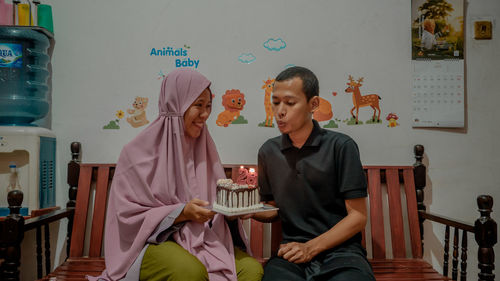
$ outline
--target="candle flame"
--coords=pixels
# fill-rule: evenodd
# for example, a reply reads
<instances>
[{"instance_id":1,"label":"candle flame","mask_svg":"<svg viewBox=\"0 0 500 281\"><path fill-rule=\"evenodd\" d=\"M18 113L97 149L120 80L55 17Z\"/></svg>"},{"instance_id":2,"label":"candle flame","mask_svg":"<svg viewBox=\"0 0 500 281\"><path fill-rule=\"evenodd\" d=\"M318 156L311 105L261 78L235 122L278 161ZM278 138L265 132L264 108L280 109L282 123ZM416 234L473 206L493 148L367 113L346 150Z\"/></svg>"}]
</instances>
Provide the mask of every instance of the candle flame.
<instances>
[{"instance_id":1,"label":"candle flame","mask_svg":"<svg viewBox=\"0 0 500 281\"><path fill-rule=\"evenodd\" d=\"M249 170L252 174L253 172L254 174L255 170L254 168L250 168Z\"/></svg>"},{"instance_id":2,"label":"candle flame","mask_svg":"<svg viewBox=\"0 0 500 281\"><path fill-rule=\"evenodd\" d=\"M243 169L244 167L245 166L240 166L240 169Z\"/></svg>"}]
</instances>

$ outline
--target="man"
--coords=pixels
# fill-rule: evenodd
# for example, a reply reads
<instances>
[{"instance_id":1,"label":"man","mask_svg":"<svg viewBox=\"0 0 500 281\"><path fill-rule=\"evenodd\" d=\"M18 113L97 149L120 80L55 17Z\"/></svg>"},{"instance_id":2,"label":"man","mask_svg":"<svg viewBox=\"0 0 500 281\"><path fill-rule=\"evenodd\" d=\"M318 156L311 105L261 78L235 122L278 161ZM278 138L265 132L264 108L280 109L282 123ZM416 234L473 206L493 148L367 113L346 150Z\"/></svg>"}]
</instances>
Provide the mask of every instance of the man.
<instances>
[{"instance_id":1,"label":"man","mask_svg":"<svg viewBox=\"0 0 500 281\"><path fill-rule=\"evenodd\" d=\"M265 267L263 280L375 280L364 249L361 245L361 231L366 225L366 181L355 142L347 135L322 129L312 117L313 112L319 107L319 87L317 77L309 70L302 67L292 67L283 71L276 77L272 98L273 110L281 136L270 139L260 148L258 156L259 182L262 201L279 207L279 211L273 211L253 214L253 218L262 221L270 221L280 218L282 223L283 240L277 256L272 258Z\"/></svg>"}]
</instances>

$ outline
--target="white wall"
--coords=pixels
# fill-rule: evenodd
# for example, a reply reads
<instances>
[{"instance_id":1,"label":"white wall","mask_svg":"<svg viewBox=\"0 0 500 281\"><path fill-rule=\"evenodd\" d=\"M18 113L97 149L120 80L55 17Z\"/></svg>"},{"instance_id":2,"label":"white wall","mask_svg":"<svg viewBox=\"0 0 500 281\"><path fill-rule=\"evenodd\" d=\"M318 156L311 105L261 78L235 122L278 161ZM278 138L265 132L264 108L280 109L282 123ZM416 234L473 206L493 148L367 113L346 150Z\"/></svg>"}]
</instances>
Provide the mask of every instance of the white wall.
<instances>
[{"instance_id":1,"label":"white wall","mask_svg":"<svg viewBox=\"0 0 500 281\"><path fill-rule=\"evenodd\" d=\"M383 113L398 112L400 127L389 128L385 125L341 126L338 130L351 135L359 144L363 164L407 165L413 163L413 145L422 143L426 148L425 160L428 165L428 185L425 191L425 202L429 211L471 222L477 218L476 195L491 194L498 200L500 183L497 170L500 165L500 150L495 142L500 136L499 121L500 87L498 83L500 56L500 34L496 25L493 29L493 40L477 41L471 38L471 19L487 16L496 21L500 15L500 2L496 0L469 0L466 9L466 69L467 109L465 129L412 129L411 124L410 89L410 1L393 0L373 1L364 0L322 1L159 1L84 1L52 0L56 42L53 58L52 127L58 140L57 201L60 206L67 202L66 164L71 157L69 147L72 141L82 142L84 162L115 162L122 146L141 130L132 128L122 118L120 130L102 130L102 126L113 119L116 110L129 108L135 96L149 96L148 119L153 120L157 112L157 100L160 84L156 74L161 70L165 73L174 69L173 59L148 56L151 48L191 46L189 56L200 59L199 71L212 80L216 96L214 110L208 124L224 163L256 163L256 150L266 139L279 133L277 129L256 127L264 118L262 81L277 74L288 64L308 66L318 75L322 96L332 102L335 117L347 118L352 98L344 92L347 76L365 77L364 91L381 93ZM241 89L247 99L246 109L241 112L250 123L222 128L215 125L216 116L222 111L219 99L226 89ZM442 259L441 243L444 229L425 226L425 257L438 268ZM475 242L469 237L468 279L473 281L477 275ZM279 37L284 39L288 46L280 52L271 52L262 47L265 40ZM252 64L243 64L236 59L243 52L251 52L258 58ZM63 222L56 256L64 252L62 239L67 225ZM500 223L500 203L494 206L493 218ZM362 117L366 120L370 113L362 109ZM23 280L31 280L25 270ZM336 97L331 96L332 91L339 92ZM498 256L499 245L495 247Z\"/></svg>"}]
</instances>

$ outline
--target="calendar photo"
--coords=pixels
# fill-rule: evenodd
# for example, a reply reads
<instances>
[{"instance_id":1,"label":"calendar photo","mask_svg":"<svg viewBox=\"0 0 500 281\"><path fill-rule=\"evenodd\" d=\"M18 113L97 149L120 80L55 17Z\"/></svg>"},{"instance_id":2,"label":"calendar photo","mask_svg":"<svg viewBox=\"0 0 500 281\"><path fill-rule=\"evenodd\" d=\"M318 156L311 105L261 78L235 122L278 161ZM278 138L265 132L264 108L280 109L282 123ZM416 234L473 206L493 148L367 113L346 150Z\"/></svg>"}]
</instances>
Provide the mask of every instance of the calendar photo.
<instances>
[{"instance_id":1,"label":"calendar photo","mask_svg":"<svg viewBox=\"0 0 500 281\"><path fill-rule=\"evenodd\" d=\"M425 59L464 59L464 23L463 0L412 0L412 60Z\"/></svg>"}]
</instances>

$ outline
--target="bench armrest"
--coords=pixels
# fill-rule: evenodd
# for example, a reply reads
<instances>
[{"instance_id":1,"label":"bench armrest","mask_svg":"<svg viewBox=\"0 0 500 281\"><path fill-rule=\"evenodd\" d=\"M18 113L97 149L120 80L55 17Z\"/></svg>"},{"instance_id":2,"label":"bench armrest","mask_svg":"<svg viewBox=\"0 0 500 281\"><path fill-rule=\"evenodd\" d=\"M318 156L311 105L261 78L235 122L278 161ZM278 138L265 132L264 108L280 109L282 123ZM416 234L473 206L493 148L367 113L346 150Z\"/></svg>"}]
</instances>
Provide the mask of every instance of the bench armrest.
<instances>
[{"instance_id":1,"label":"bench armrest","mask_svg":"<svg viewBox=\"0 0 500 281\"><path fill-rule=\"evenodd\" d=\"M61 210L56 210L46 214L25 220L24 231L28 231L29 230L34 229L37 227L60 220L63 218L68 218L74 215L74 209L75 208L71 207L70 208L66 208Z\"/></svg>"},{"instance_id":2,"label":"bench armrest","mask_svg":"<svg viewBox=\"0 0 500 281\"><path fill-rule=\"evenodd\" d=\"M452 227L456 227L456 228L464 230L468 232L474 233L474 227L472 224L440 215L428 212L422 210L418 210L420 218L425 219L446 225Z\"/></svg>"},{"instance_id":3,"label":"bench armrest","mask_svg":"<svg viewBox=\"0 0 500 281\"><path fill-rule=\"evenodd\" d=\"M461 270L460 272L461 276L466 276L467 244L467 232L474 234L478 247L478 266L480 270L479 276L479 280L494 280L494 251L493 247L497 242L497 223L491 218L490 213L492 212L493 198L488 195L481 195L477 197L477 204L480 217L472 224L440 215L430 213L423 210L418 211L421 222L426 219L446 225L445 231L443 273L447 277L448 269L450 233L450 227L454 228L452 245L453 249L452 256L452 279L457 280L458 273L459 253L459 244L461 244ZM461 243L459 241L459 231L462 230Z\"/></svg>"}]
</instances>

